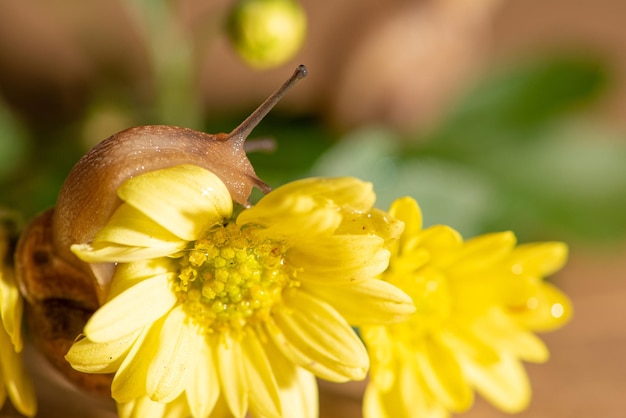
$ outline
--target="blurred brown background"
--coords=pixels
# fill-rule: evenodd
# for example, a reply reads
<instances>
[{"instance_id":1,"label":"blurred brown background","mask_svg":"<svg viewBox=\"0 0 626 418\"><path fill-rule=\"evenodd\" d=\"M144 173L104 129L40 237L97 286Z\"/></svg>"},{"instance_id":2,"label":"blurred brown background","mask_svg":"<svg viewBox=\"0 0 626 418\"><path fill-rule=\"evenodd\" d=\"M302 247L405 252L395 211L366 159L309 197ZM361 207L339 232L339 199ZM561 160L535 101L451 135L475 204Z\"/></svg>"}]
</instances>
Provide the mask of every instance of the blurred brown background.
<instances>
[{"instance_id":1,"label":"blurred brown background","mask_svg":"<svg viewBox=\"0 0 626 418\"><path fill-rule=\"evenodd\" d=\"M308 39L300 54L280 68L259 72L247 67L229 46L222 22L233 1L182 0L172 3L172 12L182 31L193 39L197 78L204 112L223 114L243 106L254 106L283 80L296 63L306 63L310 70L310 78L285 99L284 109L320 114L342 128L379 121L407 129L422 127L436 119L453 97L459 96L484 69L558 49L600 52L610 63L615 81L597 114L623 126L626 109L626 27L621 23L626 5L618 0L555 0L547 4L539 0L478 0L461 4L452 0L375 0L332 2L301 1L309 19ZM0 89L5 99L25 115L39 123L59 123L78 118L94 95L129 95L137 104L148 101L155 93L149 60L150 54L142 40L144 33L133 10L120 2L60 0L30 2L0 0ZM141 6L141 0L126 3ZM108 91L98 90L104 84Z\"/></svg>"}]
</instances>

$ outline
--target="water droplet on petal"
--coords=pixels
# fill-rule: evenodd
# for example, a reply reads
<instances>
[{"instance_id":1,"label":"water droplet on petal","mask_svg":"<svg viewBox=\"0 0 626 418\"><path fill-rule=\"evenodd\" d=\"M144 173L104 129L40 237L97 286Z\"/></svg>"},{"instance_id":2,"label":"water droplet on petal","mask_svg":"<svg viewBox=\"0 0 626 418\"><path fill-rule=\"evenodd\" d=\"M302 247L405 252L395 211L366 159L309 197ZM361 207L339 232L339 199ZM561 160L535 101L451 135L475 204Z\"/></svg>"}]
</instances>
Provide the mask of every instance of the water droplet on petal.
<instances>
[{"instance_id":1,"label":"water droplet on petal","mask_svg":"<svg viewBox=\"0 0 626 418\"><path fill-rule=\"evenodd\" d=\"M559 303L556 303L552 305L550 310L551 314L554 318L558 318L562 317L564 313L564 309L563 305Z\"/></svg>"}]
</instances>

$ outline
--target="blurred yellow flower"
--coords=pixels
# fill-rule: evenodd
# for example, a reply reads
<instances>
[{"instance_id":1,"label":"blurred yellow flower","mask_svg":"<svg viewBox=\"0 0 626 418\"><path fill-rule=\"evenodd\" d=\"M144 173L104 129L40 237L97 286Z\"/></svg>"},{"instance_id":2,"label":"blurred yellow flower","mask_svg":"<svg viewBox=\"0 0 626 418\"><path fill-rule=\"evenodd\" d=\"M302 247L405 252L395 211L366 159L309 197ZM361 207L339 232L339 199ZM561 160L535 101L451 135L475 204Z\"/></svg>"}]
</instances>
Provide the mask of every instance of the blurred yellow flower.
<instances>
[{"instance_id":1,"label":"blurred yellow flower","mask_svg":"<svg viewBox=\"0 0 626 418\"><path fill-rule=\"evenodd\" d=\"M25 416L31 417L36 414L36 399L33 385L23 366L22 358L20 354L23 347L21 331L21 325L23 309L23 302L15 281L13 267L7 261L11 255L9 255L9 240L4 230L0 232L0 294L0 313L2 324L0 331L0 409L8 396L17 410Z\"/></svg>"},{"instance_id":2,"label":"blurred yellow flower","mask_svg":"<svg viewBox=\"0 0 626 418\"><path fill-rule=\"evenodd\" d=\"M229 36L236 51L250 66L262 69L275 67L283 64L292 58L301 48L306 36L306 14L297 0L239 0L232 11L229 20Z\"/></svg>"},{"instance_id":3,"label":"blurred yellow flower","mask_svg":"<svg viewBox=\"0 0 626 418\"><path fill-rule=\"evenodd\" d=\"M532 331L547 331L563 325L570 317L571 307L567 297L542 278L562 268L567 256L567 246L557 242L516 245L515 236L509 232L490 234L464 241L456 231L446 226L438 226L422 229L421 211L414 199L402 198L392 204L390 213L405 223L405 230L392 252L389 268L380 278L401 288L413 299L417 312L406 321L388 326L362 327L362 334L371 358L371 380L367 387L364 402L364 415L371 418L398 417L449 417L451 412L467 411L473 401L473 389L505 412L517 412L526 407L530 398L530 386L521 361L542 362L548 360L548 349Z\"/></svg>"},{"instance_id":4,"label":"blurred yellow flower","mask_svg":"<svg viewBox=\"0 0 626 418\"><path fill-rule=\"evenodd\" d=\"M128 180L117 190L123 202L92 242L73 245L72 250L85 262L120 262L113 277L108 300L85 325L85 337L74 344L66 357L75 369L89 373L115 373L111 389L122 416L158 416L157 411L187 407L193 417L203 417L224 408L229 416L242 417L248 412L262 417L312 417L317 415L317 391L314 376L338 382L364 379L370 365L366 349L349 324L396 321L415 310L410 298L394 286L375 278L388 267L389 251L385 248L401 234L402 223L371 207L376 199L370 184L352 178L308 179L290 183L266 195L257 205L234 216L231 198L224 184L214 174L196 166L186 165L150 172Z\"/></svg>"}]
</instances>

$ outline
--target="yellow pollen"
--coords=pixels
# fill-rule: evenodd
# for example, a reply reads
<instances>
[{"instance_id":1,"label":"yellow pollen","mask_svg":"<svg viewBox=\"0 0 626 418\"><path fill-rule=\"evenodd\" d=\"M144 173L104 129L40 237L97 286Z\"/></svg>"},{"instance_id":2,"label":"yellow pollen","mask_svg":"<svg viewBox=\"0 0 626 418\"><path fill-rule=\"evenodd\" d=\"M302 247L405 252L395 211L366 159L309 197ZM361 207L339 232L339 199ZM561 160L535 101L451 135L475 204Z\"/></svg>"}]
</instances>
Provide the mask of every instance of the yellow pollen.
<instances>
[{"instance_id":1,"label":"yellow pollen","mask_svg":"<svg viewBox=\"0 0 626 418\"><path fill-rule=\"evenodd\" d=\"M179 298L192 318L206 329L208 333L240 330L247 325L256 325L269 318L272 307L280 301L283 288L297 285L284 262L285 246L283 242L260 238L256 233L258 229L251 227L241 228L232 222L224 226L217 227L208 232L206 236L193 244L181 259L179 274L175 283L175 289Z\"/></svg>"}]
</instances>

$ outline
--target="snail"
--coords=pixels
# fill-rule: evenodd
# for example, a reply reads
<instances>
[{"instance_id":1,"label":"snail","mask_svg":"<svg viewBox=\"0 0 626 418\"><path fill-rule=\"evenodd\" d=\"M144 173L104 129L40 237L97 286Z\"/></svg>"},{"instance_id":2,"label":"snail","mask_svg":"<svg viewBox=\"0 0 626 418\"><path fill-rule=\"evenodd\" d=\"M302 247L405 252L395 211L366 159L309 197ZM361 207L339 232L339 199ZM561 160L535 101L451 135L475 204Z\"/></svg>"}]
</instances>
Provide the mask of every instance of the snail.
<instances>
[{"instance_id":1,"label":"snail","mask_svg":"<svg viewBox=\"0 0 626 418\"><path fill-rule=\"evenodd\" d=\"M115 191L125 180L143 173L182 164L192 164L208 169L223 181L235 202L246 206L254 186L266 193L271 189L256 174L246 154L244 143L248 135L295 83L307 75L307 68L301 64L289 79L272 94L247 118L229 134L221 133L213 135L186 128L154 125L130 128L115 134L102 141L78 161L70 172L61 189L55 207L44 212L32 220L22 232L15 253L16 276L26 302L25 314L34 344L61 373L80 387L98 394L110 394L111 377L107 375L86 375L72 369L63 357L78 336L89 318L106 300L109 283L115 266L107 264L89 264L79 260L69 249L72 244L90 242L121 203Z\"/></svg>"}]
</instances>

